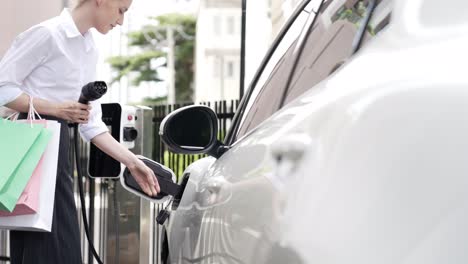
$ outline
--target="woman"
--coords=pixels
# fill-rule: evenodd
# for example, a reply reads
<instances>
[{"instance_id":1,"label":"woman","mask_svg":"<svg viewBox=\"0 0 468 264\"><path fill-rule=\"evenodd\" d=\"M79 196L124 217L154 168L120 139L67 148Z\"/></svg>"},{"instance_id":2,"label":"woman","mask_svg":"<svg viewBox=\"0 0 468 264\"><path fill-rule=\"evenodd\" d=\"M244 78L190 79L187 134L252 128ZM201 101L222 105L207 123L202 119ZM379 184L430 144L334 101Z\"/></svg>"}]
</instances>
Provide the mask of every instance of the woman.
<instances>
[{"instance_id":1,"label":"woman","mask_svg":"<svg viewBox=\"0 0 468 264\"><path fill-rule=\"evenodd\" d=\"M81 256L78 220L74 201L72 180L72 168L68 156L70 137L66 122L79 123L79 130L83 140L90 141L103 151L122 163L128 168L142 189L149 195L156 195L159 191L159 186L152 170L118 142L108 133L107 128L101 119L101 110L99 102L91 102L89 106L77 102L83 85L95 80L97 53L90 31L92 27L104 35L114 27L123 23L125 13L131 5L132 0L79 0L78 4L71 12L66 9L58 16L34 26L18 36L0 63L0 104L20 112L26 113L28 109L29 96L34 97L34 106L37 111L48 119L55 119L62 123L53 221L51 233L11 231L11 263L82 263Z\"/></svg>"}]
</instances>

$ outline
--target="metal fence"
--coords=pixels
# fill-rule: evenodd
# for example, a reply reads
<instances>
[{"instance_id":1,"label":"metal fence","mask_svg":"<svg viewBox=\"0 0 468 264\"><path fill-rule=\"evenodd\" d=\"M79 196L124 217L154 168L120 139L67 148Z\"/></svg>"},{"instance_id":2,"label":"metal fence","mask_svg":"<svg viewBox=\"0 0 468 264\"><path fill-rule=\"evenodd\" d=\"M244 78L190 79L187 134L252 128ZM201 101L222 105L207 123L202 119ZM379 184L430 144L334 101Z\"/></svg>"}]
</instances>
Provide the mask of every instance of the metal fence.
<instances>
[{"instance_id":1,"label":"metal fence","mask_svg":"<svg viewBox=\"0 0 468 264\"><path fill-rule=\"evenodd\" d=\"M160 124L166 115L175 110L184 106L195 104L193 103L184 103L186 104L161 105L153 106L154 116L154 144L152 159L172 169L176 175L178 180L187 166L196 160L207 155L190 155L178 154L170 152L160 138L158 133ZM200 103L201 105L205 105L213 109L217 115L218 119L218 140L223 141L227 131L231 124L233 116L237 109L239 102L238 100L233 100L229 101L221 101Z\"/></svg>"}]
</instances>

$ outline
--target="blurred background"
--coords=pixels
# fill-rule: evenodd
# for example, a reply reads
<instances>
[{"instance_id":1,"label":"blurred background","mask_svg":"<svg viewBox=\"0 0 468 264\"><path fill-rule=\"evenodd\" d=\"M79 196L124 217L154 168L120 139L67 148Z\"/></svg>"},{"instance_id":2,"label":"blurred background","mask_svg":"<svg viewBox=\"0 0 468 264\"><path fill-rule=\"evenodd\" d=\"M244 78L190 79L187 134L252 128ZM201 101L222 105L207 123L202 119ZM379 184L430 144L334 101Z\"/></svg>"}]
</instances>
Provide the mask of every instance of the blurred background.
<instances>
[{"instance_id":1,"label":"blurred background","mask_svg":"<svg viewBox=\"0 0 468 264\"><path fill-rule=\"evenodd\" d=\"M102 102L118 102L126 104L154 105L193 102L203 102L239 99L240 75L241 13L242 0L134 0L128 12L123 26L116 28L107 35L102 35L93 30L93 34L100 53L97 76L109 84L110 89ZM245 87L247 87L256 69L270 44L287 18L300 0L252 0L247 2ZM3 5L3 15L0 19L0 59L16 36L33 25L49 18L59 15L63 8L73 8L74 0L4 0Z\"/></svg>"}]
</instances>

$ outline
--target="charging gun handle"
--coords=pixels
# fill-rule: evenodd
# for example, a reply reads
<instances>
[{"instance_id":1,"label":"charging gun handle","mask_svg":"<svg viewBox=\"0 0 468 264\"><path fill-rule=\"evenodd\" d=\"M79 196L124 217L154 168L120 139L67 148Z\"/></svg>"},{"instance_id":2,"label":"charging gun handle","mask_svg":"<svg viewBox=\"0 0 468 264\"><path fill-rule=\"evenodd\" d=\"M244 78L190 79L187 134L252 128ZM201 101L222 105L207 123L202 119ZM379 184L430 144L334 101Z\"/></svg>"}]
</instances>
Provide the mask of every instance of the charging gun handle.
<instances>
[{"instance_id":1,"label":"charging gun handle","mask_svg":"<svg viewBox=\"0 0 468 264\"><path fill-rule=\"evenodd\" d=\"M173 174L171 170L165 167L158 163L148 159L140 159L151 169L152 169L157 178L160 188L161 193L165 193L175 197L179 194L181 190L181 186L180 186L172 181L172 178Z\"/></svg>"},{"instance_id":2,"label":"charging gun handle","mask_svg":"<svg viewBox=\"0 0 468 264\"><path fill-rule=\"evenodd\" d=\"M179 185L173 182L174 174L170 169L156 162L146 158L142 157L139 159L144 162L150 169L152 169L158 181L160 188L160 193L157 195L150 198L159 199L167 195L172 195L170 196L176 197L180 196L184 189ZM136 182L128 169L129 168L125 168L123 176L124 178L125 185L142 195L145 196L147 195L142 191L140 187Z\"/></svg>"},{"instance_id":3,"label":"charging gun handle","mask_svg":"<svg viewBox=\"0 0 468 264\"><path fill-rule=\"evenodd\" d=\"M156 177L157 177L161 192L168 194L174 197L176 197L180 194L182 189L181 186L171 181L167 180L167 178L159 176L155 171Z\"/></svg>"}]
</instances>

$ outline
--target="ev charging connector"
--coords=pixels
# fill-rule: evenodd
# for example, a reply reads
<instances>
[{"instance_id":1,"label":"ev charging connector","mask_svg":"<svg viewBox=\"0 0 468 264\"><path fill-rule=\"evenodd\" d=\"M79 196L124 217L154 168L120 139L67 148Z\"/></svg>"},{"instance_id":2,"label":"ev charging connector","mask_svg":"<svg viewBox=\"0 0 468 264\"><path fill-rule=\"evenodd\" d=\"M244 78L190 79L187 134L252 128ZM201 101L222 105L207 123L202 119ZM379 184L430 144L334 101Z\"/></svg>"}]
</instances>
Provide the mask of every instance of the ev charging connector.
<instances>
[{"instance_id":1,"label":"ev charging connector","mask_svg":"<svg viewBox=\"0 0 468 264\"><path fill-rule=\"evenodd\" d=\"M121 183L126 190L132 193L152 202L158 203L162 203L168 200L170 196L175 197L179 195L182 191L182 187L175 183L176 179L174 172L172 170L161 164L142 156L137 157L142 161L151 169L152 169L158 181L160 188L160 192L155 196L149 196L143 192L128 169L126 167L121 178Z\"/></svg>"},{"instance_id":2,"label":"ev charging connector","mask_svg":"<svg viewBox=\"0 0 468 264\"><path fill-rule=\"evenodd\" d=\"M128 169L126 167L121 178L121 184L126 190L151 202L160 204L169 201L164 209L159 212L156 218L156 222L162 226L171 213L166 208L175 200L180 200L184 191L187 182L183 182L181 185L175 184L176 178L174 172L165 166L159 163L142 156L137 157L142 161L151 169L152 169L158 181L160 188L160 192L155 196L149 196L141 189Z\"/></svg>"}]
</instances>

